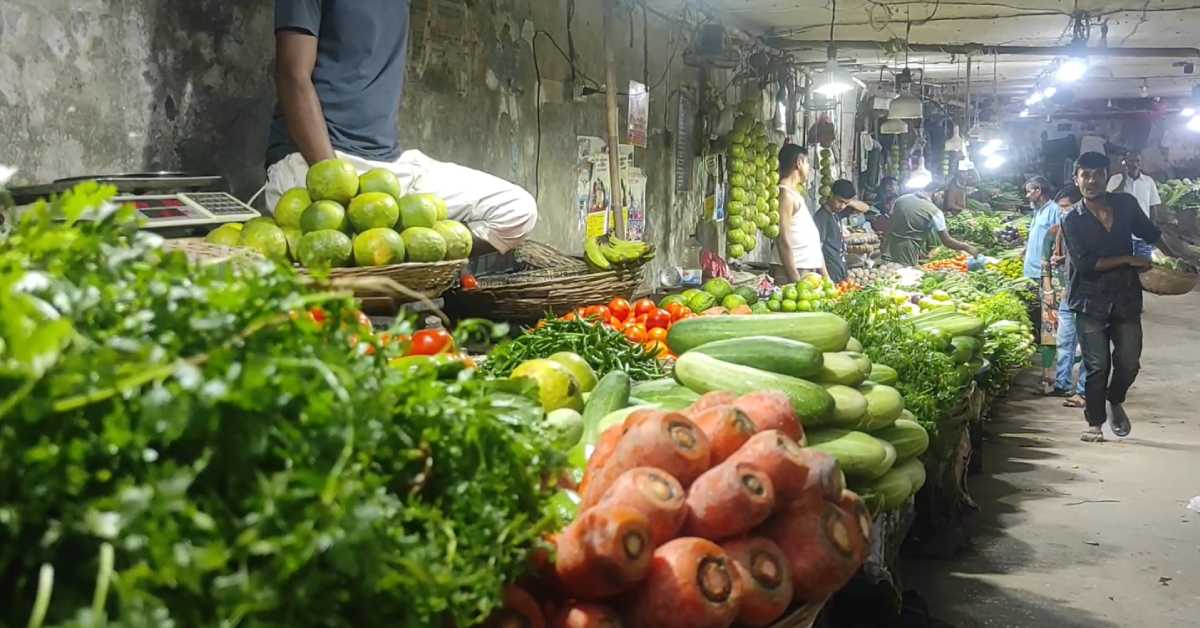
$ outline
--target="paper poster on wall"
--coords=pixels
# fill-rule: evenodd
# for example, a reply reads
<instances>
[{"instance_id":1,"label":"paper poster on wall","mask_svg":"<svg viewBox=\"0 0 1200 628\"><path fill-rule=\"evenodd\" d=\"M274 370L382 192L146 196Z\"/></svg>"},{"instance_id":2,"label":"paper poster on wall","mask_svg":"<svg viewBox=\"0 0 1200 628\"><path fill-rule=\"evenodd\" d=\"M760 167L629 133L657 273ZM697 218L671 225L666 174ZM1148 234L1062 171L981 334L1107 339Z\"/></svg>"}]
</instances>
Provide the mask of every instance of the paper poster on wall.
<instances>
[{"instance_id":1,"label":"paper poster on wall","mask_svg":"<svg viewBox=\"0 0 1200 628\"><path fill-rule=\"evenodd\" d=\"M577 181L576 200L579 219L588 237L603 235L613 230L615 219L612 210L611 177L607 147L601 138L579 136L577 140L579 149L577 157ZM646 178L643 172L633 165L633 145L623 144L618 147L619 175L621 183L620 200L628 239L640 238L644 233L646 220L645 207Z\"/></svg>"},{"instance_id":2,"label":"paper poster on wall","mask_svg":"<svg viewBox=\"0 0 1200 628\"><path fill-rule=\"evenodd\" d=\"M647 146L647 141L649 109L649 92L646 85L636 81L630 81L628 92L628 138L631 145L643 148Z\"/></svg>"}]
</instances>

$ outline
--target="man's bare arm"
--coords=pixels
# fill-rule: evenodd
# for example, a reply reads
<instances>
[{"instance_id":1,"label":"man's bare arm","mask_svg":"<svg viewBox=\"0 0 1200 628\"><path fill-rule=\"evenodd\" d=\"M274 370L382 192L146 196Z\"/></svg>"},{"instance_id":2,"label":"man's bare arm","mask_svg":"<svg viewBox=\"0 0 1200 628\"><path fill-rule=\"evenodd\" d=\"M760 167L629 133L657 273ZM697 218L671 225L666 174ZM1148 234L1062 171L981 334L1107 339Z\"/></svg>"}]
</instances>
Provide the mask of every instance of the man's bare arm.
<instances>
[{"instance_id":1,"label":"man's bare arm","mask_svg":"<svg viewBox=\"0 0 1200 628\"><path fill-rule=\"evenodd\" d=\"M310 34L287 30L282 30L276 33L276 82L278 97L290 136L309 165L335 156L329 137L321 104L312 81L312 73L316 63L318 40Z\"/></svg>"}]
</instances>

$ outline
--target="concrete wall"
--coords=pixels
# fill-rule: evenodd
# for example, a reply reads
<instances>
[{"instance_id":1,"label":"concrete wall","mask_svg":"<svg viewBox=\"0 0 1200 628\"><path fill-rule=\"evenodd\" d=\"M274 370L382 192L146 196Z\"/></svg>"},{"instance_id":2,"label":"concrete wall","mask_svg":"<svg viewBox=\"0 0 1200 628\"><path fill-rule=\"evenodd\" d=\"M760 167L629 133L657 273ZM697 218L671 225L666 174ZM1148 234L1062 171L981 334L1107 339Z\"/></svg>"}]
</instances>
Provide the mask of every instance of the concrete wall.
<instances>
[{"instance_id":1,"label":"concrete wall","mask_svg":"<svg viewBox=\"0 0 1200 628\"><path fill-rule=\"evenodd\" d=\"M272 3L268 0L3 0L0 9L0 161L21 167L16 185L81 174L153 170L176 170L222 174L231 180L238 195L246 199L262 183L266 132L273 106ZM570 68L546 36L537 37L537 54L543 80L540 173L535 179L538 141L537 94L531 42L537 30L546 30L566 50L567 0L413 0L410 81L401 116L401 141L438 159L454 161L507 178L538 194L542 214L535 237L572 252L581 250L582 224L573 207L577 135L605 135L604 99L600 96L573 99ZM645 79L652 85L649 148L637 151L635 162L648 173L648 237L665 248L660 267L693 231L699 205L697 195L673 195L671 135L664 130L675 123L675 95L680 85L695 85L698 72L680 63L690 32L652 14L648 16L648 65L644 59L643 14L639 10L619 20L618 85ZM573 25L579 73L603 82L600 2L578 0Z\"/></svg>"}]
</instances>

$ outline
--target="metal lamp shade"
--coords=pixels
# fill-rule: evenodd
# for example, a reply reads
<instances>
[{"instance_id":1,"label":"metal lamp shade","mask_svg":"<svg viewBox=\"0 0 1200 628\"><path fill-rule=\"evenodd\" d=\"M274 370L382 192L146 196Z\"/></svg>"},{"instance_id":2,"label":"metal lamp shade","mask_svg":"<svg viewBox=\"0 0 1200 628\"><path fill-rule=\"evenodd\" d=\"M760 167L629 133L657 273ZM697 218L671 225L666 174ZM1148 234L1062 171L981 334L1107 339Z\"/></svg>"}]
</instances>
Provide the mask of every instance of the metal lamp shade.
<instances>
[{"instance_id":1,"label":"metal lamp shade","mask_svg":"<svg viewBox=\"0 0 1200 628\"><path fill-rule=\"evenodd\" d=\"M889 109L888 117L892 119L906 120L909 119L921 119L923 116L923 108L922 101L918 97L910 95L902 95L891 102Z\"/></svg>"}]
</instances>

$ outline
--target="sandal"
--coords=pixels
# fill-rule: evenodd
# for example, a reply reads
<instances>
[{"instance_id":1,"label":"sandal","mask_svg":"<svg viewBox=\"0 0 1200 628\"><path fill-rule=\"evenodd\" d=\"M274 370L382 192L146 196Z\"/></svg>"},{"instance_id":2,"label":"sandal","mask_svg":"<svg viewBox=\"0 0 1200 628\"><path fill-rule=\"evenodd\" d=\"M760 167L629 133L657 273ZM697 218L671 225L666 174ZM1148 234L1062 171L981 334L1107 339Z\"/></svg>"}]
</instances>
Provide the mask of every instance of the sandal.
<instances>
[{"instance_id":1,"label":"sandal","mask_svg":"<svg viewBox=\"0 0 1200 628\"><path fill-rule=\"evenodd\" d=\"M1081 434L1081 440L1084 442L1096 443L1100 442L1104 442L1104 438L1102 430L1100 426L1091 426Z\"/></svg>"},{"instance_id":2,"label":"sandal","mask_svg":"<svg viewBox=\"0 0 1200 628\"><path fill-rule=\"evenodd\" d=\"M1054 397L1070 397L1071 395L1070 391L1055 388L1050 392L1046 393L1047 396Z\"/></svg>"},{"instance_id":3,"label":"sandal","mask_svg":"<svg viewBox=\"0 0 1200 628\"><path fill-rule=\"evenodd\" d=\"M1086 408L1086 399L1081 395L1073 395L1064 401L1062 405L1069 408Z\"/></svg>"}]
</instances>

